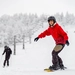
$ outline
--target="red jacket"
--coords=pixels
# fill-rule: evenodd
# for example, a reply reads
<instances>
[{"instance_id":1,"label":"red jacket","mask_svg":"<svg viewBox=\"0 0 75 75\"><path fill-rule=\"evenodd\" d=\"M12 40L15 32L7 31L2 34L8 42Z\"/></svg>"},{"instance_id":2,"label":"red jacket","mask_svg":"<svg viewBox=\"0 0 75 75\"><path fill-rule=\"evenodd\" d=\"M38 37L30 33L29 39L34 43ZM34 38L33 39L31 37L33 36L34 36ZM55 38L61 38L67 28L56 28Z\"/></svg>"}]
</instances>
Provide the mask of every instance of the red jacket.
<instances>
[{"instance_id":1,"label":"red jacket","mask_svg":"<svg viewBox=\"0 0 75 75\"><path fill-rule=\"evenodd\" d=\"M62 27L57 24L57 23L52 27L50 27L38 36L40 38L44 38L46 36L52 35L52 36L54 39L57 45L58 44L65 44L68 39L67 33L61 28Z\"/></svg>"}]
</instances>

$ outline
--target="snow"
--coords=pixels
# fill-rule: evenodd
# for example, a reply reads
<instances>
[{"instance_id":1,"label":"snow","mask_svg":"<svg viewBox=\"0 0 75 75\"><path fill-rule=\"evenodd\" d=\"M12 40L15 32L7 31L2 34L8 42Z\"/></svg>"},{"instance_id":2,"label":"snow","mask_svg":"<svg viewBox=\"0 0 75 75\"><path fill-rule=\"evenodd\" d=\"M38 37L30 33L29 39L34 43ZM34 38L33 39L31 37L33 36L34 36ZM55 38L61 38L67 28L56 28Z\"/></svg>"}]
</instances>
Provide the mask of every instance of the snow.
<instances>
[{"instance_id":1,"label":"snow","mask_svg":"<svg viewBox=\"0 0 75 75\"><path fill-rule=\"evenodd\" d=\"M0 75L75 75L75 57L74 59L75 55L74 47L75 43L75 37L74 28L73 30L68 28L67 30L68 30L69 39L70 43L70 46L65 46L64 50L59 54L63 60L64 61L64 65L69 69L63 70L62 71L60 70L53 72L49 73L51 72L44 72L43 69L46 68L48 68L51 64L52 66L51 57L51 53L55 45L54 41L50 36L39 40L38 42L34 42L34 38L42 31L46 28L42 29L41 29L33 35L32 42L31 44L27 43L25 46L25 50L22 49L22 44L17 44L16 51L16 55L12 55L10 61L10 65L8 68L7 65L4 69L3 66L4 56L2 56L2 53L4 49L3 48L2 46L0 49ZM12 50L13 50L13 46L10 46Z\"/></svg>"}]
</instances>

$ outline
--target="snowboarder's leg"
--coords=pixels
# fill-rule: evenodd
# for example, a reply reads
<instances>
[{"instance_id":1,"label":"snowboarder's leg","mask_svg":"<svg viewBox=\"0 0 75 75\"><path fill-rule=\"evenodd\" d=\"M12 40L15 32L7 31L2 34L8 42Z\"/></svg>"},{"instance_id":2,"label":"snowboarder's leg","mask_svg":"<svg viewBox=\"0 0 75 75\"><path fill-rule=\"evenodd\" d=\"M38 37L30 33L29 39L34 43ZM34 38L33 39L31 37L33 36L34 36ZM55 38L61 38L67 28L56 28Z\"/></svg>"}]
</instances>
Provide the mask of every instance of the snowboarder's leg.
<instances>
[{"instance_id":1,"label":"snowboarder's leg","mask_svg":"<svg viewBox=\"0 0 75 75\"><path fill-rule=\"evenodd\" d=\"M7 58L7 66L9 66L9 64L10 54Z\"/></svg>"},{"instance_id":2,"label":"snowboarder's leg","mask_svg":"<svg viewBox=\"0 0 75 75\"><path fill-rule=\"evenodd\" d=\"M7 66L9 66L9 60L7 60Z\"/></svg>"},{"instance_id":3,"label":"snowboarder's leg","mask_svg":"<svg viewBox=\"0 0 75 75\"><path fill-rule=\"evenodd\" d=\"M59 64L61 69L64 69L63 61L62 60L59 56L59 55L58 56L58 58ZM63 49L65 46L66 45L62 44L61 43L62 47L58 52L58 54L59 54Z\"/></svg>"},{"instance_id":4,"label":"snowboarder's leg","mask_svg":"<svg viewBox=\"0 0 75 75\"><path fill-rule=\"evenodd\" d=\"M7 59L7 55L5 55L5 59L3 65L3 67L5 67Z\"/></svg>"},{"instance_id":5,"label":"snowboarder's leg","mask_svg":"<svg viewBox=\"0 0 75 75\"><path fill-rule=\"evenodd\" d=\"M53 65L49 67L49 68L53 70L57 70L60 69L59 65L58 54L54 49L52 52L52 61Z\"/></svg>"},{"instance_id":6,"label":"snowboarder's leg","mask_svg":"<svg viewBox=\"0 0 75 75\"><path fill-rule=\"evenodd\" d=\"M62 59L58 56L56 57L58 57L59 65L63 64L63 63Z\"/></svg>"},{"instance_id":7,"label":"snowboarder's leg","mask_svg":"<svg viewBox=\"0 0 75 75\"><path fill-rule=\"evenodd\" d=\"M58 56L59 64L60 68L63 69L64 69L64 67L62 59Z\"/></svg>"},{"instance_id":8,"label":"snowboarder's leg","mask_svg":"<svg viewBox=\"0 0 75 75\"><path fill-rule=\"evenodd\" d=\"M3 65L4 68L6 64L6 62L7 60L5 58Z\"/></svg>"},{"instance_id":9,"label":"snowboarder's leg","mask_svg":"<svg viewBox=\"0 0 75 75\"><path fill-rule=\"evenodd\" d=\"M59 65L61 63L63 63L62 59L58 56L57 56L59 61Z\"/></svg>"},{"instance_id":10,"label":"snowboarder's leg","mask_svg":"<svg viewBox=\"0 0 75 75\"><path fill-rule=\"evenodd\" d=\"M53 51L52 52L52 61L53 65L49 67L55 69L56 70L60 68L60 63L62 63L62 59L58 56L58 52L59 54L60 52L63 48L65 46L61 45L56 45Z\"/></svg>"}]
</instances>

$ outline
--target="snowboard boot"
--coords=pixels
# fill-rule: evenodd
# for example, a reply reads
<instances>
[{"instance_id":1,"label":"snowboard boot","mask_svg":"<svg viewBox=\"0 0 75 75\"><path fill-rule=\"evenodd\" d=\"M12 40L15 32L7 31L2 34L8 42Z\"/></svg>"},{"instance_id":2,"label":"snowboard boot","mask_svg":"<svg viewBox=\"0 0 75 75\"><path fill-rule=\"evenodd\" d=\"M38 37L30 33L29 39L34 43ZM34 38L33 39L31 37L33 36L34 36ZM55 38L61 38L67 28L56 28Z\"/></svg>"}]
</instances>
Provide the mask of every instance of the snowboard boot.
<instances>
[{"instance_id":1,"label":"snowboard boot","mask_svg":"<svg viewBox=\"0 0 75 75\"><path fill-rule=\"evenodd\" d=\"M48 68L51 70L56 70L60 69L60 66L58 65L53 65Z\"/></svg>"},{"instance_id":2,"label":"snowboard boot","mask_svg":"<svg viewBox=\"0 0 75 75\"><path fill-rule=\"evenodd\" d=\"M5 68L5 66L2 67Z\"/></svg>"},{"instance_id":3,"label":"snowboard boot","mask_svg":"<svg viewBox=\"0 0 75 75\"><path fill-rule=\"evenodd\" d=\"M60 68L61 70L65 70L67 68L62 64L60 64Z\"/></svg>"}]
</instances>

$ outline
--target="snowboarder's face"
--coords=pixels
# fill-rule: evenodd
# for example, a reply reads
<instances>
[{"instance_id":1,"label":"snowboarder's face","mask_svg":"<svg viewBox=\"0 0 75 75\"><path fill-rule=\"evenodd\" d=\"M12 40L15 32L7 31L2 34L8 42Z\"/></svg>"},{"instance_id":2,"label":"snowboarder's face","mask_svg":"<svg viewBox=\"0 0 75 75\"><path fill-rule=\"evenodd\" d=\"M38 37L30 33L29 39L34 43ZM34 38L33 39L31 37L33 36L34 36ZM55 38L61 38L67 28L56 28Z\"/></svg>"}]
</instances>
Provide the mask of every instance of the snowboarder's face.
<instances>
[{"instance_id":1,"label":"snowboarder's face","mask_svg":"<svg viewBox=\"0 0 75 75\"><path fill-rule=\"evenodd\" d=\"M49 20L49 25L52 26L54 25L54 21L52 19L50 22Z\"/></svg>"}]
</instances>

